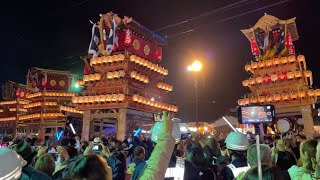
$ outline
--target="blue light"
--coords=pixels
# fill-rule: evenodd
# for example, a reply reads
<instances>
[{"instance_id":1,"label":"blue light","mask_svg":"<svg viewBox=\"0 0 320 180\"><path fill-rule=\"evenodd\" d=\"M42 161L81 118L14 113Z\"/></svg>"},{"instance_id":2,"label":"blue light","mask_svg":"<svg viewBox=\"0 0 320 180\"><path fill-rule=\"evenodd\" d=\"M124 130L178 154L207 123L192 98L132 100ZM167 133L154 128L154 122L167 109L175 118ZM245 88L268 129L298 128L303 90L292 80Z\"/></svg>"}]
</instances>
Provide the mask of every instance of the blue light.
<instances>
[{"instance_id":1,"label":"blue light","mask_svg":"<svg viewBox=\"0 0 320 180\"><path fill-rule=\"evenodd\" d=\"M140 133L141 129L140 127L134 134L134 136L136 136Z\"/></svg>"},{"instance_id":2,"label":"blue light","mask_svg":"<svg viewBox=\"0 0 320 180\"><path fill-rule=\"evenodd\" d=\"M56 133L56 137L58 141L61 139L63 132L62 130L60 133Z\"/></svg>"}]
</instances>

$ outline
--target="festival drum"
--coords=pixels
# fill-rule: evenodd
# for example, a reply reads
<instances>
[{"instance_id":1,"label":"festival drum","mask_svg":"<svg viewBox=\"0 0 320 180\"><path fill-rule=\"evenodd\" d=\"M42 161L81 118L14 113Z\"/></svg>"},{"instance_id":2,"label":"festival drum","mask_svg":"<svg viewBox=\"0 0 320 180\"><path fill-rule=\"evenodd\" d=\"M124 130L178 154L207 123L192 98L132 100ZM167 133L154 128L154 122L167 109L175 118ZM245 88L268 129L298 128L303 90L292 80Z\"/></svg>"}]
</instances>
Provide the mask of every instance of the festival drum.
<instances>
[{"instance_id":1,"label":"festival drum","mask_svg":"<svg viewBox=\"0 0 320 180\"><path fill-rule=\"evenodd\" d=\"M279 132L284 133L288 132L291 128L292 126L290 120L286 118L281 118L280 120L279 118L276 124L277 128Z\"/></svg>"}]
</instances>

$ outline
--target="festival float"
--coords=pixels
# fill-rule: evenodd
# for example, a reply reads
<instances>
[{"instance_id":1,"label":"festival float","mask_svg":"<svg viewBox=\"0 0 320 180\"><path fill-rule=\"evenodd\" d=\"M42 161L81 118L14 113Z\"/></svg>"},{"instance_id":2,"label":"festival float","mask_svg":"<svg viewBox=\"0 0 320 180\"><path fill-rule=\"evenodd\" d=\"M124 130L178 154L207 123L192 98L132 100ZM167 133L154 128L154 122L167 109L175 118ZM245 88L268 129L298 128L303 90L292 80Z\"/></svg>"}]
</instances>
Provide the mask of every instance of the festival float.
<instances>
[{"instance_id":1,"label":"festival float","mask_svg":"<svg viewBox=\"0 0 320 180\"><path fill-rule=\"evenodd\" d=\"M308 136L313 136L313 127L312 106L320 95L320 89L312 89L313 79L312 72L307 69L305 55L296 55L293 42L299 38L294 17L287 20L282 20L270 15L264 15L252 28L242 30L243 34L247 37L251 45L251 50L255 59L245 65L245 70L250 73L251 77L243 81L243 86L248 87L251 92L242 99L237 100L239 105L243 105L261 103L270 103L275 105L277 118L285 119L291 124L296 123L297 117L302 117L304 128L304 134Z\"/></svg>"},{"instance_id":2,"label":"festival float","mask_svg":"<svg viewBox=\"0 0 320 180\"><path fill-rule=\"evenodd\" d=\"M164 111L174 112L178 112L178 107L170 103L168 96L173 89L173 87L165 82L165 78L168 74L168 70L158 64L162 61L162 47L167 44L166 40L162 37L151 31L131 18L125 17L122 19L110 12L101 15L100 21L93 25L92 32L92 39L89 48L89 56L85 60L85 74L82 79L77 81L78 85L85 87L80 96L73 97L73 102L78 110L84 111L82 138L86 140L95 136L103 136L109 133L115 133L118 139L123 140L125 136L142 126L154 122L153 113Z\"/></svg>"},{"instance_id":3,"label":"festival float","mask_svg":"<svg viewBox=\"0 0 320 180\"><path fill-rule=\"evenodd\" d=\"M11 133L13 138L18 135L28 137L36 136L42 139L50 137L59 134L60 138L64 133L67 119L70 117L75 117L82 118L82 111L79 111L72 107L72 98L75 94L70 92L72 84L74 80L74 75L67 71L61 71L37 68L35 67L29 70L27 77L27 85L18 85L15 89L10 87L15 87L7 83L4 87L5 91L4 97L5 101L0 102L1 112L0 124L4 127L10 126L14 127Z\"/></svg>"}]
</instances>

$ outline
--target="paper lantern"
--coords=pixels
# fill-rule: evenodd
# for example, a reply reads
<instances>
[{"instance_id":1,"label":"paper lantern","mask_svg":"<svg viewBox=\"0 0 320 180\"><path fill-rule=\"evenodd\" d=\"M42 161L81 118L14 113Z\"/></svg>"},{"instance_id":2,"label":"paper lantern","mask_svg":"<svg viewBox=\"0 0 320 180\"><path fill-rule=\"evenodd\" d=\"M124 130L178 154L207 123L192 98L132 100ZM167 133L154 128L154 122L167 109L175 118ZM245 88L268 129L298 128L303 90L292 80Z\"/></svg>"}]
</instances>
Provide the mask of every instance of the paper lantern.
<instances>
[{"instance_id":1,"label":"paper lantern","mask_svg":"<svg viewBox=\"0 0 320 180\"><path fill-rule=\"evenodd\" d=\"M137 73L136 77L134 78L140 81L142 76L141 74Z\"/></svg>"},{"instance_id":2,"label":"paper lantern","mask_svg":"<svg viewBox=\"0 0 320 180\"><path fill-rule=\"evenodd\" d=\"M130 61L135 62L136 60L136 55L131 55L130 57Z\"/></svg>"},{"instance_id":3,"label":"paper lantern","mask_svg":"<svg viewBox=\"0 0 320 180\"><path fill-rule=\"evenodd\" d=\"M290 96L289 95L288 93L283 93L282 95L281 93L281 98L284 100L288 100Z\"/></svg>"},{"instance_id":4,"label":"paper lantern","mask_svg":"<svg viewBox=\"0 0 320 180\"><path fill-rule=\"evenodd\" d=\"M263 78L263 80L265 83L269 83L271 81L271 77L267 75L266 74Z\"/></svg>"},{"instance_id":5,"label":"paper lantern","mask_svg":"<svg viewBox=\"0 0 320 180\"><path fill-rule=\"evenodd\" d=\"M150 68L151 70L155 70L156 66L155 64L152 64Z\"/></svg>"},{"instance_id":6,"label":"paper lantern","mask_svg":"<svg viewBox=\"0 0 320 180\"><path fill-rule=\"evenodd\" d=\"M258 99L259 102L261 103L265 102L266 99L265 96L259 96Z\"/></svg>"},{"instance_id":7,"label":"paper lantern","mask_svg":"<svg viewBox=\"0 0 320 180\"><path fill-rule=\"evenodd\" d=\"M119 54L118 57L119 60L122 61L126 58L125 57L123 54Z\"/></svg>"},{"instance_id":8,"label":"paper lantern","mask_svg":"<svg viewBox=\"0 0 320 180\"><path fill-rule=\"evenodd\" d=\"M274 93L273 98L275 101L280 101L281 99L281 95L279 94L275 94Z\"/></svg>"},{"instance_id":9,"label":"paper lantern","mask_svg":"<svg viewBox=\"0 0 320 180\"><path fill-rule=\"evenodd\" d=\"M112 94L112 101L114 102L118 101L119 97L117 94Z\"/></svg>"},{"instance_id":10,"label":"paper lantern","mask_svg":"<svg viewBox=\"0 0 320 180\"><path fill-rule=\"evenodd\" d=\"M113 77L113 73L111 72L107 72L107 77L108 79L112 79Z\"/></svg>"},{"instance_id":11,"label":"paper lantern","mask_svg":"<svg viewBox=\"0 0 320 180\"><path fill-rule=\"evenodd\" d=\"M97 59L97 64L102 64L103 63L103 59L104 58L100 57L98 58Z\"/></svg>"},{"instance_id":12,"label":"paper lantern","mask_svg":"<svg viewBox=\"0 0 320 180\"><path fill-rule=\"evenodd\" d=\"M119 73L120 78L121 77L125 77L125 71L124 70L120 70Z\"/></svg>"},{"instance_id":13,"label":"paper lantern","mask_svg":"<svg viewBox=\"0 0 320 180\"><path fill-rule=\"evenodd\" d=\"M261 68L265 67L265 61L259 61L258 63L258 67Z\"/></svg>"},{"instance_id":14,"label":"paper lantern","mask_svg":"<svg viewBox=\"0 0 320 180\"><path fill-rule=\"evenodd\" d=\"M147 67L147 66L149 62L150 61L145 60L142 65L145 67Z\"/></svg>"},{"instance_id":15,"label":"paper lantern","mask_svg":"<svg viewBox=\"0 0 320 180\"><path fill-rule=\"evenodd\" d=\"M108 60L107 56L103 56L105 57L102 57L102 61L103 63L107 63L108 61Z\"/></svg>"},{"instance_id":16,"label":"paper lantern","mask_svg":"<svg viewBox=\"0 0 320 180\"><path fill-rule=\"evenodd\" d=\"M164 75L168 75L168 70L166 68L164 71Z\"/></svg>"},{"instance_id":17,"label":"paper lantern","mask_svg":"<svg viewBox=\"0 0 320 180\"><path fill-rule=\"evenodd\" d=\"M266 95L266 101L269 102L273 101L273 96L272 95L268 95L267 97Z\"/></svg>"},{"instance_id":18,"label":"paper lantern","mask_svg":"<svg viewBox=\"0 0 320 180\"><path fill-rule=\"evenodd\" d=\"M123 94L118 94L118 101L124 101L125 99L125 95Z\"/></svg>"},{"instance_id":19,"label":"paper lantern","mask_svg":"<svg viewBox=\"0 0 320 180\"><path fill-rule=\"evenodd\" d=\"M112 63L114 61L112 56L107 56L107 61L108 63Z\"/></svg>"},{"instance_id":20,"label":"paper lantern","mask_svg":"<svg viewBox=\"0 0 320 180\"><path fill-rule=\"evenodd\" d=\"M311 89L310 88L307 92L307 95L310 97L314 97L315 93L315 90Z\"/></svg>"},{"instance_id":21,"label":"paper lantern","mask_svg":"<svg viewBox=\"0 0 320 180\"><path fill-rule=\"evenodd\" d=\"M298 62L304 62L305 60L305 56L303 55L299 55L297 58Z\"/></svg>"},{"instance_id":22,"label":"paper lantern","mask_svg":"<svg viewBox=\"0 0 320 180\"><path fill-rule=\"evenodd\" d=\"M258 63L256 62L251 62L251 68L253 69L257 69L258 67Z\"/></svg>"},{"instance_id":23,"label":"paper lantern","mask_svg":"<svg viewBox=\"0 0 320 180\"><path fill-rule=\"evenodd\" d=\"M273 61L273 65L279 65L280 63L280 59L278 58L274 58Z\"/></svg>"},{"instance_id":24,"label":"paper lantern","mask_svg":"<svg viewBox=\"0 0 320 180\"><path fill-rule=\"evenodd\" d=\"M245 105L248 104L250 104L250 99L249 98L245 98L243 101Z\"/></svg>"},{"instance_id":25,"label":"paper lantern","mask_svg":"<svg viewBox=\"0 0 320 180\"><path fill-rule=\"evenodd\" d=\"M298 97L298 93L294 91L290 92L290 98L292 99L296 99Z\"/></svg>"},{"instance_id":26,"label":"paper lantern","mask_svg":"<svg viewBox=\"0 0 320 180\"><path fill-rule=\"evenodd\" d=\"M278 75L276 74L272 74L271 76L271 80L274 82L278 80Z\"/></svg>"},{"instance_id":27,"label":"paper lantern","mask_svg":"<svg viewBox=\"0 0 320 180\"><path fill-rule=\"evenodd\" d=\"M112 58L114 62L117 62L119 60L117 55L113 55Z\"/></svg>"},{"instance_id":28,"label":"paper lantern","mask_svg":"<svg viewBox=\"0 0 320 180\"><path fill-rule=\"evenodd\" d=\"M279 80L285 80L287 77L287 73L285 72L283 72L279 74L278 77Z\"/></svg>"},{"instance_id":29,"label":"paper lantern","mask_svg":"<svg viewBox=\"0 0 320 180\"><path fill-rule=\"evenodd\" d=\"M303 98L306 96L306 92L304 91L298 91L298 97Z\"/></svg>"},{"instance_id":30,"label":"paper lantern","mask_svg":"<svg viewBox=\"0 0 320 180\"><path fill-rule=\"evenodd\" d=\"M255 97L251 97L250 99L250 103L257 103L258 101L259 100Z\"/></svg>"},{"instance_id":31,"label":"paper lantern","mask_svg":"<svg viewBox=\"0 0 320 180\"><path fill-rule=\"evenodd\" d=\"M94 96L94 101L95 103L99 103L100 101L100 96Z\"/></svg>"},{"instance_id":32,"label":"paper lantern","mask_svg":"<svg viewBox=\"0 0 320 180\"><path fill-rule=\"evenodd\" d=\"M260 84L263 82L263 78L261 76L257 76L259 77L256 77L256 82Z\"/></svg>"},{"instance_id":33,"label":"paper lantern","mask_svg":"<svg viewBox=\"0 0 320 180\"><path fill-rule=\"evenodd\" d=\"M157 142L159 138L162 134L164 126L164 125L163 121L159 121L155 123L151 131L151 140L156 143L157 143ZM179 125L177 123L173 123L172 137L175 139L175 144L178 144L180 142L181 138L181 134Z\"/></svg>"},{"instance_id":34,"label":"paper lantern","mask_svg":"<svg viewBox=\"0 0 320 180\"><path fill-rule=\"evenodd\" d=\"M293 79L295 75L295 73L291 71L288 71L287 74L287 79Z\"/></svg>"},{"instance_id":35,"label":"paper lantern","mask_svg":"<svg viewBox=\"0 0 320 180\"><path fill-rule=\"evenodd\" d=\"M89 80L92 81L94 81L94 74L90 74L89 76Z\"/></svg>"},{"instance_id":36,"label":"paper lantern","mask_svg":"<svg viewBox=\"0 0 320 180\"><path fill-rule=\"evenodd\" d=\"M104 95L100 95L100 97L99 98L101 103L104 103L106 100L106 96Z\"/></svg>"},{"instance_id":37,"label":"paper lantern","mask_svg":"<svg viewBox=\"0 0 320 180\"><path fill-rule=\"evenodd\" d=\"M238 105L241 105L239 106L244 105L244 103L242 99L239 99L238 101Z\"/></svg>"},{"instance_id":38,"label":"paper lantern","mask_svg":"<svg viewBox=\"0 0 320 180\"><path fill-rule=\"evenodd\" d=\"M315 91L315 95L318 96L320 96L320 89L316 89Z\"/></svg>"},{"instance_id":39,"label":"paper lantern","mask_svg":"<svg viewBox=\"0 0 320 180\"><path fill-rule=\"evenodd\" d=\"M115 71L114 74L114 78L119 78L120 76L120 75L119 71Z\"/></svg>"},{"instance_id":40,"label":"paper lantern","mask_svg":"<svg viewBox=\"0 0 320 180\"><path fill-rule=\"evenodd\" d=\"M145 61L142 57L139 62L139 65L143 65Z\"/></svg>"},{"instance_id":41,"label":"paper lantern","mask_svg":"<svg viewBox=\"0 0 320 180\"><path fill-rule=\"evenodd\" d=\"M84 75L83 77L83 81L88 82L89 80L89 76L88 75Z\"/></svg>"},{"instance_id":42,"label":"paper lantern","mask_svg":"<svg viewBox=\"0 0 320 180\"><path fill-rule=\"evenodd\" d=\"M301 78L302 76L302 71L298 70L299 71L295 71L295 77L297 78Z\"/></svg>"},{"instance_id":43,"label":"paper lantern","mask_svg":"<svg viewBox=\"0 0 320 180\"><path fill-rule=\"evenodd\" d=\"M72 100L73 103L76 104L78 103L78 97L73 97Z\"/></svg>"},{"instance_id":44,"label":"paper lantern","mask_svg":"<svg viewBox=\"0 0 320 180\"><path fill-rule=\"evenodd\" d=\"M138 103L142 103L143 101L143 97L139 96L138 97L137 103L138 101Z\"/></svg>"},{"instance_id":45,"label":"paper lantern","mask_svg":"<svg viewBox=\"0 0 320 180\"><path fill-rule=\"evenodd\" d=\"M107 102L111 102L112 100L112 95L108 94L107 96L106 94L106 100Z\"/></svg>"},{"instance_id":46,"label":"paper lantern","mask_svg":"<svg viewBox=\"0 0 320 180\"><path fill-rule=\"evenodd\" d=\"M132 98L133 100L133 101L137 102L139 97L140 96L136 94L135 95L134 94Z\"/></svg>"},{"instance_id":47,"label":"paper lantern","mask_svg":"<svg viewBox=\"0 0 320 180\"><path fill-rule=\"evenodd\" d=\"M254 85L256 83L254 78L250 78L249 80L249 84L252 85Z\"/></svg>"},{"instance_id":48,"label":"paper lantern","mask_svg":"<svg viewBox=\"0 0 320 180\"><path fill-rule=\"evenodd\" d=\"M136 78L137 74L137 72L136 71L132 71L130 74L131 79L132 78Z\"/></svg>"},{"instance_id":49,"label":"paper lantern","mask_svg":"<svg viewBox=\"0 0 320 180\"><path fill-rule=\"evenodd\" d=\"M307 77L311 78L312 76L312 72L309 70L308 70L304 72L305 77Z\"/></svg>"},{"instance_id":50,"label":"paper lantern","mask_svg":"<svg viewBox=\"0 0 320 180\"><path fill-rule=\"evenodd\" d=\"M296 57L294 55L290 55L292 56L289 56L288 60L290 63L294 63L296 61Z\"/></svg>"},{"instance_id":51,"label":"paper lantern","mask_svg":"<svg viewBox=\"0 0 320 180\"><path fill-rule=\"evenodd\" d=\"M95 102L94 101L94 96L89 96L88 98L88 102L91 103Z\"/></svg>"},{"instance_id":52,"label":"paper lantern","mask_svg":"<svg viewBox=\"0 0 320 180\"><path fill-rule=\"evenodd\" d=\"M282 57L281 59L281 63L284 64L288 63L288 58L286 57Z\"/></svg>"},{"instance_id":53,"label":"paper lantern","mask_svg":"<svg viewBox=\"0 0 320 180\"><path fill-rule=\"evenodd\" d=\"M272 59L268 59L268 61L267 59L265 63L267 67L269 67L273 65L273 63Z\"/></svg>"},{"instance_id":54,"label":"paper lantern","mask_svg":"<svg viewBox=\"0 0 320 180\"><path fill-rule=\"evenodd\" d=\"M98 81L101 79L101 75L99 73L95 73L97 74L94 74L94 78L97 82Z\"/></svg>"},{"instance_id":55,"label":"paper lantern","mask_svg":"<svg viewBox=\"0 0 320 180\"><path fill-rule=\"evenodd\" d=\"M83 98L83 103L88 103L88 97L86 96L84 97Z\"/></svg>"},{"instance_id":56,"label":"paper lantern","mask_svg":"<svg viewBox=\"0 0 320 180\"><path fill-rule=\"evenodd\" d=\"M140 77L140 81L144 82L146 78L146 76L142 75Z\"/></svg>"}]
</instances>

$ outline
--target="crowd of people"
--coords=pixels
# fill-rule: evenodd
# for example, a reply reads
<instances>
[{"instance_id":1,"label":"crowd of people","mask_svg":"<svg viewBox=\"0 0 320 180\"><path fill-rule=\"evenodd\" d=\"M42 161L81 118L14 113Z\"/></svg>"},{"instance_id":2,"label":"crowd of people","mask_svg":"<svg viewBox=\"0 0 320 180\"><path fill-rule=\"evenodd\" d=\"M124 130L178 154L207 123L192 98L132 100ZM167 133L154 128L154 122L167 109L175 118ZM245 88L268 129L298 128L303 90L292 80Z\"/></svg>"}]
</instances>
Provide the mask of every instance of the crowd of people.
<instances>
[{"instance_id":1,"label":"crowd of people","mask_svg":"<svg viewBox=\"0 0 320 180\"><path fill-rule=\"evenodd\" d=\"M177 143L171 134L173 125L170 117L165 112L162 119L164 124L162 132L155 143L151 139L137 136L132 136L122 141L112 138L105 138L95 137L92 142L81 141L79 137L67 138L57 141L54 137L42 143L30 139L18 138L11 140L8 148L0 148L0 179L47 180L53 179L120 180L145 180L149 179L184 180L234 180L255 180L259 178L258 162L261 162L262 179L267 180L305 180L320 179L320 143L315 139L308 139L301 135L295 135L289 134L285 136L268 135L263 137L258 148L253 138L239 132L231 132L224 138L217 139L199 134L192 134L191 138L188 138ZM256 158L259 148L260 154L260 159Z\"/></svg>"}]
</instances>

